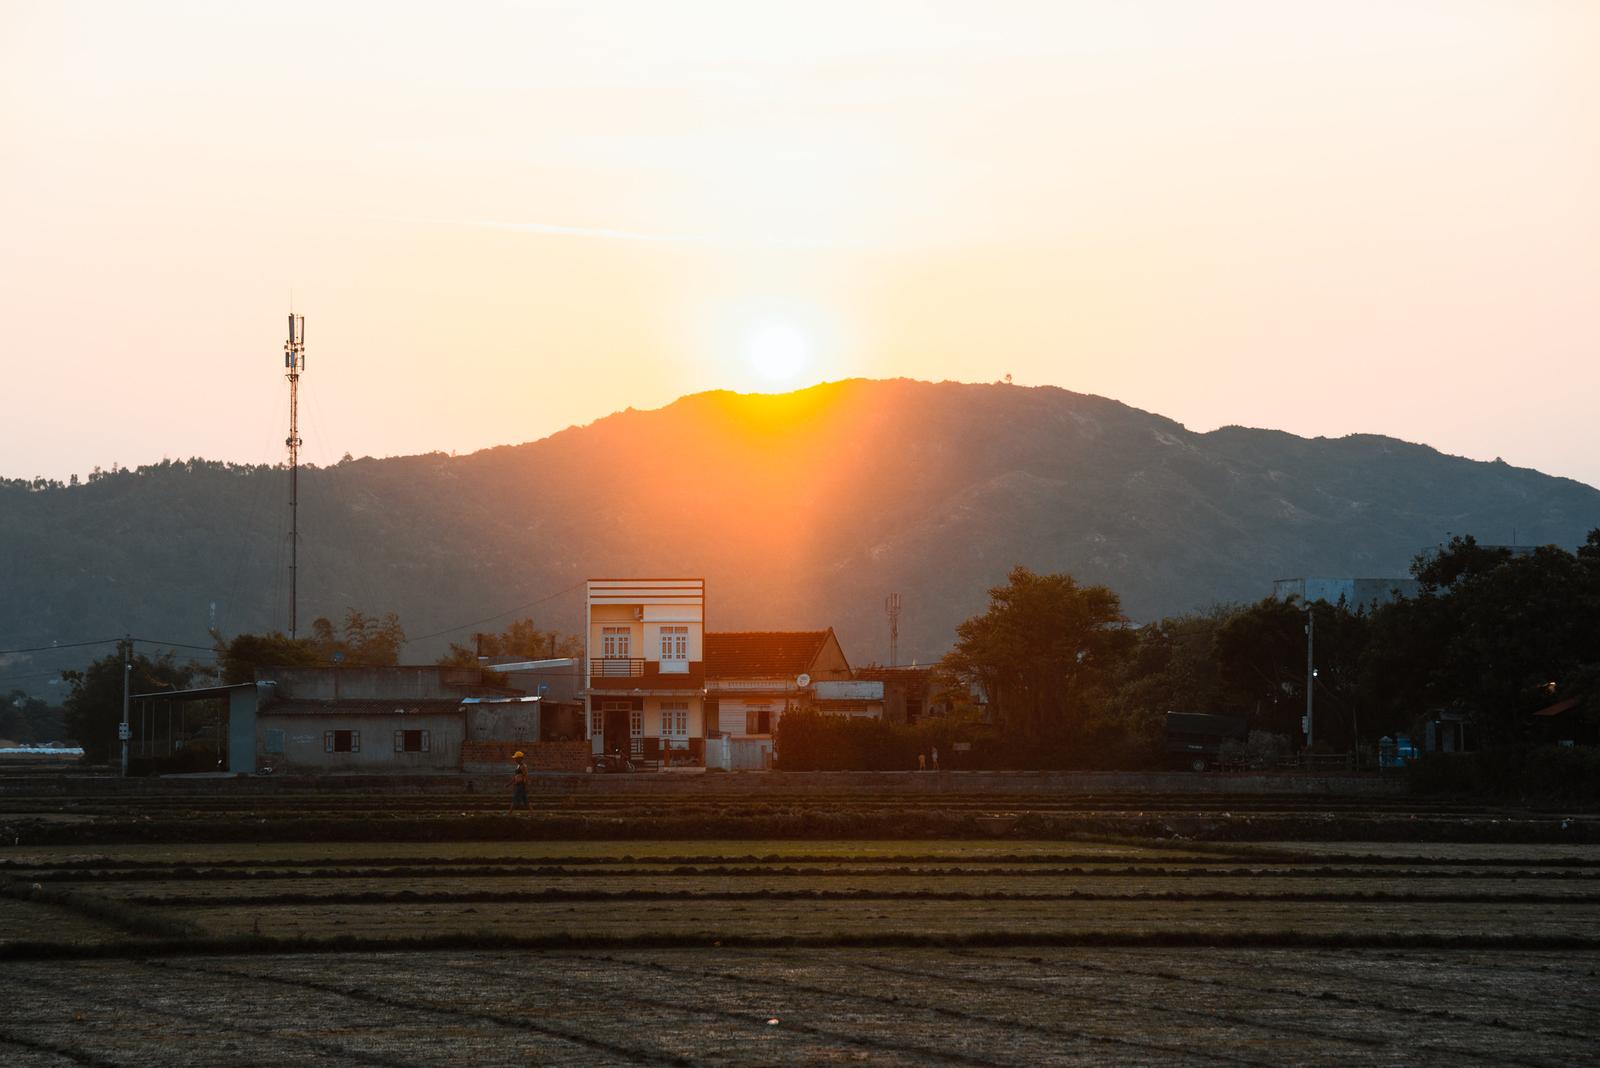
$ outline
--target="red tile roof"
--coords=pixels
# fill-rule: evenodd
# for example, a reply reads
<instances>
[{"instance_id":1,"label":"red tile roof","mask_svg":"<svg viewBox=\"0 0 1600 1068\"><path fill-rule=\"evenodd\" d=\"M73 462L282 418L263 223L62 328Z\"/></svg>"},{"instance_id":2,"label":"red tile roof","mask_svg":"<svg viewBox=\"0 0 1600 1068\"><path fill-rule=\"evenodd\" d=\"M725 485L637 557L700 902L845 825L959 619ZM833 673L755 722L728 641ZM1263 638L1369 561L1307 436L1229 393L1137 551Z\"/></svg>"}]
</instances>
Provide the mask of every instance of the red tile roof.
<instances>
[{"instance_id":1,"label":"red tile roof","mask_svg":"<svg viewBox=\"0 0 1600 1068\"><path fill-rule=\"evenodd\" d=\"M808 670L822 650L829 632L823 630L790 632L709 632L704 635L706 674L712 678L778 678L791 679Z\"/></svg>"}]
</instances>

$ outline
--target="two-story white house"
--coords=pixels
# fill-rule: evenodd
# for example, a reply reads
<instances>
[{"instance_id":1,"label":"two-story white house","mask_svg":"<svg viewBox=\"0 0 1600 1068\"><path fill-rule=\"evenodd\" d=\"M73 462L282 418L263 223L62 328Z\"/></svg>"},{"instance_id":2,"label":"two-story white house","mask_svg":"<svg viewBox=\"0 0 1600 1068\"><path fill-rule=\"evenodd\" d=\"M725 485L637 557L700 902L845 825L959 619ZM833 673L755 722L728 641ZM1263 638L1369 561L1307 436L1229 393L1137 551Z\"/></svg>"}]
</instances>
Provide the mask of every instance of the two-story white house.
<instances>
[{"instance_id":1,"label":"two-story white house","mask_svg":"<svg viewBox=\"0 0 1600 1068\"><path fill-rule=\"evenodd\" d=\"M704 579L651 578L647 579L591 579L587 584L586 671L585 710L592 751L656 760L665 749L703 760L705 730Z\"/></svg>"}]
</instances>

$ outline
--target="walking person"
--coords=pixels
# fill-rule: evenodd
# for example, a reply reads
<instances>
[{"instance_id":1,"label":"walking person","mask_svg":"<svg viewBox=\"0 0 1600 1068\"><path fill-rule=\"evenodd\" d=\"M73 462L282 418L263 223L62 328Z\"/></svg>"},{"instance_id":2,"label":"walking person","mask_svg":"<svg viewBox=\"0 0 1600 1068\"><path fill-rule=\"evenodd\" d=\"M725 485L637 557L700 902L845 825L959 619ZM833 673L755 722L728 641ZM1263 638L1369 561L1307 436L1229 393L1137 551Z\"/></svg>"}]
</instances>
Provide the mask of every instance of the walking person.
<instances>
[{"instance_id":1,"label":"walking person","mask_svg":"<svg viewBox=\"0 0 1600 1068\"><path fill-rule=\"evenodd\" d=\"M939 761L939 752L936 746L931 749L931 755L932 769L936 772L940 770Z\"/></svg>"},{"instance_id":2,"label":"walking person","mask_svg":"<svg viewBox=\"0 0 1600 1068\"><path fill-rule=\"evenodd\" d=\"M918 755L919 771L926 771L928 767L928 756L926 751L920 751Z\"/></svg>"},{"instance_id":3,"label":"walking person","mask_svg":"<svg viewBox=\"0 0 1600 1068\"><path fill-rule=\"evenodd\" d=\"M508 814L512 813L520 806L531 814L531 806L528 794L528 771L524 762L525 752L518 750L513 754L514 770L511 780L512 788L512 796Z\"/></svg>"}]
</instances>

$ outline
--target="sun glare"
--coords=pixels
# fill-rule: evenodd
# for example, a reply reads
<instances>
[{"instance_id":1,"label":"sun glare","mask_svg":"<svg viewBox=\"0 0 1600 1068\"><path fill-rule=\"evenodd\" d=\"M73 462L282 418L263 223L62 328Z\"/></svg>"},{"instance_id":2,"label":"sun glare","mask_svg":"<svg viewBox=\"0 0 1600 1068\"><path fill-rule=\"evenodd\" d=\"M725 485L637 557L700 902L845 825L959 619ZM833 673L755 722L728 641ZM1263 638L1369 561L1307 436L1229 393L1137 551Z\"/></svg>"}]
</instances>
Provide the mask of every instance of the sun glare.
<instances>
[{"instance_id":1,"label":"sun glare","mask_svg":"<svg viewBox=\"0 0 1600 1068\"><path fill-rule=\"evenodd\" d=\"M746 354L751 367L766 381L776 384L786 383L792 380L804 370L810 360L811 348L809 339L801 330L788 323L766 323L752 330L746 341Z\"/></svg>"}]
</instances>

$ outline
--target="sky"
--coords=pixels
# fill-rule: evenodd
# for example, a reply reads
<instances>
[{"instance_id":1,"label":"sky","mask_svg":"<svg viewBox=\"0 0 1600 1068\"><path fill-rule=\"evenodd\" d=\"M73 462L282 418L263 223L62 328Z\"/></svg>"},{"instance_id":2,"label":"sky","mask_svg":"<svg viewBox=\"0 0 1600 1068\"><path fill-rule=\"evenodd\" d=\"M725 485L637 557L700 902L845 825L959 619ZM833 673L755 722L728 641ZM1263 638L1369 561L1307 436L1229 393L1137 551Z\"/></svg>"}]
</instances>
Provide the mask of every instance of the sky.
<instances>
[{"instance_id":1,"label":"sky","mask_svg":"<svg viewBox=\"0 0 1600 1068\"><path fill-rule=\"evenodd\" d=\"M308 320L301 430L308 462L510 444L701 390L775 391L854 376L1046 384L1112 397L1203 431L1234 423L1314 436L1377 432L1600 484L1600 196L1600 3L1383 2L831 3L0 3L0 308L8 370L0 476L52 478L192 456L262 463L283 458L287 402L281 351L290 307Z\"/></svg>"}]
</instances>

